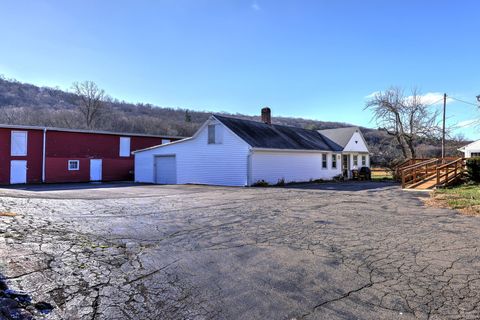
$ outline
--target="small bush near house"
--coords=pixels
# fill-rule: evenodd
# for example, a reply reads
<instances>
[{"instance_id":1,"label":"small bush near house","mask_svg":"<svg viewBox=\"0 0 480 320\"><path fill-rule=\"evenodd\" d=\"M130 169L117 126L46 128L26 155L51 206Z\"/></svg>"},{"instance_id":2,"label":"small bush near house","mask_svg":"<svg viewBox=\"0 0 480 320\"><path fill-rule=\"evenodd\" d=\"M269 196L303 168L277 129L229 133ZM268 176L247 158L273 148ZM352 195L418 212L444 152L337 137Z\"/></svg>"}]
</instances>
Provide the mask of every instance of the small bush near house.
<instances>
[{"instance_id":1,"label":"small bush near house","mask_svg":"<svg viewBox=\"0 0 480 320\"><path fill-rule=\"evenodd\" d=\"M476 182L480 182L480 157L477 157L473 158L467 159L467 168L468 178L472 181Z\"/></svg>"},{"instance_id":2,"label":"small bush near house","mask_svg":"<svg viewBox=\"0 0 480 320\"><path fill-rule=\"evenodd\" d=\"M333 177L334 182L335 181L343 181L345 180L345 176L344 178L343 174L340 174Z\"/></svg>"},{"instance_id":3,"label":"small bush near house","mask_svg":"<svg viewBox=\"0 0 480 320\"><path fill-rule=\"evenodd\" d=\"M268 187L269 185L269 183L264 180L259 180L257 181L251 186L256 187Z\"/></svg>"}]
</instances>

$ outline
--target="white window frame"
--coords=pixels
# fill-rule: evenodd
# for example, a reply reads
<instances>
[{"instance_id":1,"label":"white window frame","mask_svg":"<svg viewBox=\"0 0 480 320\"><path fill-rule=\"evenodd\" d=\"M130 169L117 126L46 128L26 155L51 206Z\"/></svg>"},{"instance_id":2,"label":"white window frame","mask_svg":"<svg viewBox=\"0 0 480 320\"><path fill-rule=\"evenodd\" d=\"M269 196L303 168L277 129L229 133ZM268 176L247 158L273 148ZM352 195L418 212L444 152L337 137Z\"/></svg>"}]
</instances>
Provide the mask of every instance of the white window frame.
<instances>
[{"instance_id":1,"label":"white window frame","mask_svg":"<svg viewBox=\"0 0 480 320\"><path fill-rule=\"evenodd\" d=\"M79 171L80 167L80 161L78 160L68 160L68 171ZM76 168L71 168L71 164L74 163L76 163Z\"/></svg>"},{"instance_id":2,"label":"white window frame","mask_svg":"<svg viewBox=\"0 0 480 320\"><path fill-rule=\"evenodd\" d=\"M131 138L129 137L120 137L119 144L119 156L122 157L130 157L131 155ZM125 152L124 148L126 148L128 146L128 148L127 152ZM126 143L127 143L128 140L128 145ZM122 147L123 145L123 149Z\"/></svg>"},{"instance_id":3,"label":"white window frame","mask_svg":"<svg viewBox=\"0 0 480 320\"><path fill-rule=\"evenodd\" d=\"M358 169L358 155L353 155L353 165L357 167Z\"/></svg>"},{"instance_id":4,"label":"white window frame","mask_svg":"<svg viewBox=\"0 0 480 320\"><path fill-rule=\"evenodd\" d=\"M223 142L223 128L217 123L212 123L207 126L207 140L208 144L222 144ZM210 128L213 128L214 132L213 133L213 142L210 135Z\"/></svg>"},{"instance_id":5,"label":"white window frame","mask_svg":"<svg viewBox=\"0 0 480 320\"><path fill-rule=\"evenodd\" d=\"M11 131L11 156L27 156L28 152L28 131ZM25 135L25 145L24 150L26 150L22 153L16 153L14 149L14 136L20 133Z\"/></svg>"},{"instance_id":6,"label":"white window frame","mask_svg":"<svg viewBox=\"0 0 480 320\"><path fill-rule=\"evenodd\" d=\"M368 166L367 165L367 159L366 155L362 155L361 158L362 167Z\"/></svg>"},{"instance_id":7,"label":"white window frame","mask_svg":"<svg viewBox=\"0 0 480 320\"><path fill-rule=\"evenodd\" d=\"M207 138L208 144L215 144L216 142L216 125L214 124L208 124L207 129ZM213 136L211 133L211 129L213 129Z\"/></svg>"},{"instance_id":8,"label":"white window frame","mask_svg":"<svg viewBox=\"0 0 480 320\"><path fill-rule=\"evenodd\" d=\"M332 154L332 169L337 169L337 156L336 154Z\"/></svg>"},{"instance_id":9,"label":"white window frame","mask_svg":"<svg viewBox=\"0 0 480 320\"><path fill-rule=\"evenodd\" d=\"M470 157L480 157L480 152L471 152L470 155Z\"/></svg>"},{"instance_id":10,"label":"white window frame","mask_svg":"<svg viewBox=\"0 0 480 320\"><path fill-rule=\"evenodd\" d=\"M328 169L328 155L324 153L322 155L322 169Z\"/></svg>"}]
</instances>

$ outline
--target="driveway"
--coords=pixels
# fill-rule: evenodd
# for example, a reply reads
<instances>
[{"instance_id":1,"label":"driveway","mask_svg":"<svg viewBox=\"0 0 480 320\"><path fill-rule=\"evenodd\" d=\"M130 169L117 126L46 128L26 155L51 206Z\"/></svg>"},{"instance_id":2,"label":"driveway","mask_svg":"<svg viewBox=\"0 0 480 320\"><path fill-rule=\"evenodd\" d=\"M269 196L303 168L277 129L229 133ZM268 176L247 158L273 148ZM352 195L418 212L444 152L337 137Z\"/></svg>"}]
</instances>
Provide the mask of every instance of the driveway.
<instances>
[{"instance_id":1,"label":"driveway","mask_svg":"<svg viewBox=\"0 0 480 320\"><path fill-rule=\"evenodd\" d=\"M446 209L425 208L420 199L425 193L402 192L398 186L384 183L347 183L296 186L289 188L238 188L195 186L164 186L123 184L42 186L19 189L0 189L0 211L16 214L13 218L0 216L0 269L10 289L27 291L35 302L44 301L56 308L44 317L49 319L480 319L480 218L463 216ZM30 306L27 310L38 316L38 310Z\"/></svg>"}]
</instances>

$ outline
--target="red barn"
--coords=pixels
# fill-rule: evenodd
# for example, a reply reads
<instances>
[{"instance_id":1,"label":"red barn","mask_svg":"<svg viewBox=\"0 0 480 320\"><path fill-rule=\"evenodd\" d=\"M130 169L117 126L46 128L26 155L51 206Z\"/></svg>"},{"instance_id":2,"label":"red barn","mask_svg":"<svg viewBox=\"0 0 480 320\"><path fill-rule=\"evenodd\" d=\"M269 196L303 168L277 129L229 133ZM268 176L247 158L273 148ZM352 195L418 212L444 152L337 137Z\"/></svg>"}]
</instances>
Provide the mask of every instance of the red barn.
<instances>
[{"instance_id":1,"label":"red barn","mask_svg":"<svg viewBox=\"0 0 480 320\"><path fill-rule=\"evenodd\" d=\"M77 182L100 181L111 181L132 180L134 164L133 151L181 139L181 137L144 135L140 134L115 133L99 131L76 130L42 127L6 125L0 125L0 184Z\"/></svg>"}]
</instances>

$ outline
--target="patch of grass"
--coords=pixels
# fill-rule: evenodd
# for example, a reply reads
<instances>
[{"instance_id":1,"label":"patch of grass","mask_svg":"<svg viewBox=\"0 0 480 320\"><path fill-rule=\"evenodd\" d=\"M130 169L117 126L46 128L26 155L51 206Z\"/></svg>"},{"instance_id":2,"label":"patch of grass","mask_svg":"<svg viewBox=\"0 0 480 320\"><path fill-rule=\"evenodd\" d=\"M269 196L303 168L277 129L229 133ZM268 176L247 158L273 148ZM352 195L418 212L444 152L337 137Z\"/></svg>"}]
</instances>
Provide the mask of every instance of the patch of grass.
<instances>
[{"instance_id":1,"label":"patch of grass","mask_svg":"<svg viewBox=\"0 0 480 320\"><path fill-rule=\"evenodd\" d=\"M438 189L432 194L432 199L438 203L443 204L449 208L456 209L468 214L480 215L480 184L468 184L442 189Z\"/></svg>"},{"instance_id":2,"label":"patch of grass","mask_svg":"<svg viewBox=\"0 0 480 320\"><path fill-rule=\"evenodd\" d=\"M371 171L371 176L372 180L377 181L384 181L393 180L393 175L391 170L383 168L372 168Z\"/></svg>"},{"instance_id":3,"label":"patch of grass","mask_svg":"<svg viewBox=\"0 0 480 320\"><path fill-rule=\"evenodd\" d=\"M373 181L389 181L393 180L393 176L391 175L372 175L372 177L371 177Z\"/></svg>"}]
</instances>

